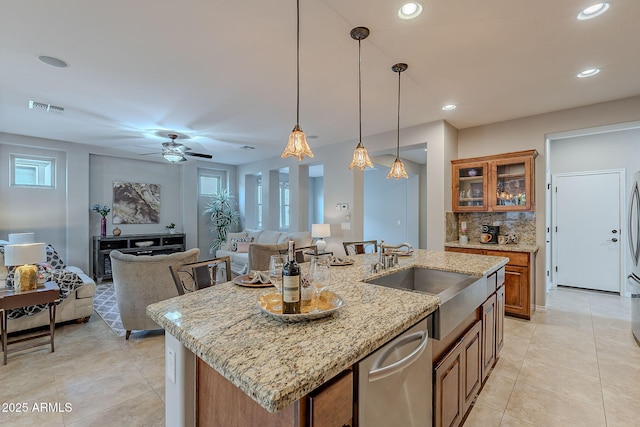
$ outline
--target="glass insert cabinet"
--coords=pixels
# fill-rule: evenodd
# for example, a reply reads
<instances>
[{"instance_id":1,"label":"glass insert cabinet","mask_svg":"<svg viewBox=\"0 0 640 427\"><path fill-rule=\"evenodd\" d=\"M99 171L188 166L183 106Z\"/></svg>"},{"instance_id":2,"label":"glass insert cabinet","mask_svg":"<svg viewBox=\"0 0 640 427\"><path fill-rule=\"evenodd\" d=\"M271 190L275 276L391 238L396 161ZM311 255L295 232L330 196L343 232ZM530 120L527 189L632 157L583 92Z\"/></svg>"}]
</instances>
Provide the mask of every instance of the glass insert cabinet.
<instances>
[{"instance_id":1,"label":"glass insert cabinet","mask_svg":"<svg viewBox=\"0 0 640 427\"><path fill-rule=\"evenodd\" d=\"M452 160L452 208L453 212L478 211L531 211L535 210L534 189L534 161L537 156L536 149L490 156Z\"/></svg>"}]
</instances>

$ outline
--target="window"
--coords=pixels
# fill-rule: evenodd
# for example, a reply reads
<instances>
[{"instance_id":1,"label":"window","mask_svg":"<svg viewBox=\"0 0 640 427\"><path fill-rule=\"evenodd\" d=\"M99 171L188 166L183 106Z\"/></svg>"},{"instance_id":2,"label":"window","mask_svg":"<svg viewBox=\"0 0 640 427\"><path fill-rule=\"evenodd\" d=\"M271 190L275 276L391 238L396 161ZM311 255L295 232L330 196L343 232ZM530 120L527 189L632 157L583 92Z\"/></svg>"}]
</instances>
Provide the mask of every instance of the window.
<instances>
[{"instance_id":1,"label":"window","mask_svg":"<svg viewBox=\"0 0 640 427\"><path fill-rule=\"evenodd\" d=\"M222 177L218 175L200 174L199 177L200 180L199 185L199 194L202 196L210 196L219 193L221 189Z\"/></svg>"},{"instance_id":2,"label":"window","mask_svg":"<svg viewBox=\"0 0 640 427\"><path fill-rule=\"evenodd\" d=\"M257 227L258 229L262 229L263 221L263 206L262 181L260 177L257 181L257 186L256 190L257 198Z\"/></svg>"},{"instance_id":3,"label":"window","mask_svg":"<svg viewBox=\"0 0 640 427\"><path fill-rule=\"evenodd\" d=\"M280 182L280 230L288 230L290 222L289 211L289 182Z\"/></svg>"},{"instance_id":4,"label":"window","mask_svg":"<svg viewBox=\"0 0 640 427\"><path fill-rule=\"evenodd\" d=\"M19 155L11 155L11 167L12 173L11 186L33 187L55 188L55 159L42 157Z\"/></svg>"}]
</instances>

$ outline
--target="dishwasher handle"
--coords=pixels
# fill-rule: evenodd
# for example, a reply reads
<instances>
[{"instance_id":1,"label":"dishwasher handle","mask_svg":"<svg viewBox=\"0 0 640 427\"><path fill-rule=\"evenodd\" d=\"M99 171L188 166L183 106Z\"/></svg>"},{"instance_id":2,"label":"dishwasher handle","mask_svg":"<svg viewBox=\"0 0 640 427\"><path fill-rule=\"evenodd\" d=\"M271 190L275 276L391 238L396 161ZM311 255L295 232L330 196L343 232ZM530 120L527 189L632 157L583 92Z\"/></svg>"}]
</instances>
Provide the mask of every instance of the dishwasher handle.
<instances>
[{"instance_id":1,"label":"dishwasher handle","mask_svg":"<svg viewBox=\"0 0 640 427\"><path fill-rule=\"evenodd\" d=\"M369 373L368 378L369 382L374 382L392 375L401 371L416 361L422 354L427 346L429 337L427 330L424 330L396 338L395 340L388 344L375 361ZM386 366L381 366L392 351L411 342L421 339L420 345L417 348L404 358Z\"/></svg>"}]
</instances>

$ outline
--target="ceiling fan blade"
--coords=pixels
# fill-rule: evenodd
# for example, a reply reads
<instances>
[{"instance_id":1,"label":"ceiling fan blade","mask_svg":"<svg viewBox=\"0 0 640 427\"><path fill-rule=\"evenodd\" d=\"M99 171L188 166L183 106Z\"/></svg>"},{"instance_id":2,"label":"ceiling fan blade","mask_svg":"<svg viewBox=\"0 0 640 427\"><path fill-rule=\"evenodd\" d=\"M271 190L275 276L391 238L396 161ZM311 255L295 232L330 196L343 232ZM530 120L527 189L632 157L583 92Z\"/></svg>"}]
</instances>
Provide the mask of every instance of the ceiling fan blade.
<instances>
[{"instance_id":1,"label":"ceiling fan blade","mask_svg":"<svg viewBox=\"0 0 640 427\"><path fill-rule=\"evenodd\" d=\"M185 157L186 156L199 157L199 158L212 159L213 157L212 155L208 154L193 152L184 152Z\"/></svg>"}]
</instances>

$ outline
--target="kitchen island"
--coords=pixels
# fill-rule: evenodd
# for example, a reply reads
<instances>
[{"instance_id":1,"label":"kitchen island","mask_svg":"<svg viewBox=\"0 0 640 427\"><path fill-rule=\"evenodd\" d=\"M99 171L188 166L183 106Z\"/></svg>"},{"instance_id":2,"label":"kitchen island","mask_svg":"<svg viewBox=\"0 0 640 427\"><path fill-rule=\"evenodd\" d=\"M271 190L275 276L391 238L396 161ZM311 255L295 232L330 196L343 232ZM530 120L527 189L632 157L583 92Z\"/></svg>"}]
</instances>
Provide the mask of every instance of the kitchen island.
<instances>
[{"instance_id":1,"label":"kitchen island","mask_svg":"<svg viewBox=\"0 0 640 427\"><path fill-rule=\"evenodd\" d=\"M440 302L436 296L399 290L363 283L367 279L415 266L462 273L485 277L506 264L507 258L418 250L411 256L399 258L399 266L376 274L370 273L370 266L378 259L376 254L353 256L353 266L333 267L330 289L342 297L347 305L334 317L300 323L282 323L262 313L256 303L257 297L268 290L239 287L229 282L148 306L147 314L166 330L166 425L195 425L195 360L200 360L256 402L269 413L275 413L289 407L436 310ZM307 267L302 265L303 274Z\"/></svg>"}]
</instances>

